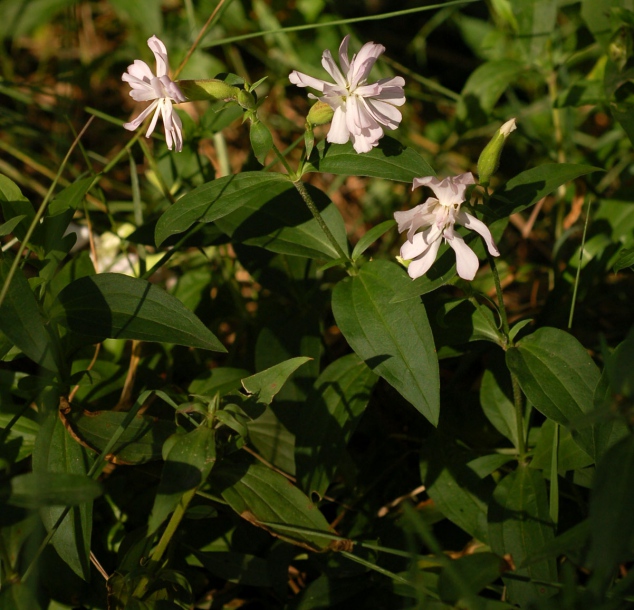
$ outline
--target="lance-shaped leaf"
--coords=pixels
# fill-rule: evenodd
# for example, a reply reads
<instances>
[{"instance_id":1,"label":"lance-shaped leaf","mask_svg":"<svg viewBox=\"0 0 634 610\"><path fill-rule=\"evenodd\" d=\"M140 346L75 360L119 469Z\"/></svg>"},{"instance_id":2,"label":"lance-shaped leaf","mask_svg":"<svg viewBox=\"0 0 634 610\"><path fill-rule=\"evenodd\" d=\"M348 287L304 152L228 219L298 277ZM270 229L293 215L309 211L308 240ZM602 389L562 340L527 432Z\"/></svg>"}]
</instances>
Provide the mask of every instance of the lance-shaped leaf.
<instances>
[{"instance_id":1,"label":"lance-shaped leaf","mask_svg":"<svg viewBox=\"0 0 634 610\"><path fill-rule=\"evenodd\" d=\"M379 142L378 146L366 153L360 154L355 151L351 142L344 144L331 144L323 141L316 147L316 153L311 156L310 163L305 166L304 171L316 171L341 175L367 176L405 182L412 182L415 177L435 176L435 172L431 167L414 149L405 147L395 139L385 136Z\"/></svg>"},{"instance_id":2,"label":"lance-shaped leaf","mask_svg":"<svg viewBox=\"0 0 634 610\"><path fill-rule=\"evenodd\" d=\"M184 232L197 222L207 223L216 222L218 227L236 241L263 247L275 252L319 258L339 258L338 254L315 220L288 176L278 173L244 172L237 175L227 176L200 186L177 201L159 220L156 227L155 238L159 245L170 236ZM343 250L347 251L346 231L341 214L324 193L311 185L304 185L321 213L323 219Z\"/></svg>"},{"instance_id":3,"label":"lance-shaped leaf","mask_svg":"<svg viewBox=\"0 0 634 610\"><path fill-rule=\"evenodd\" d=\"M148 535L152 535L175 508L184 494L188 491L195 489L205 482L216 460L215 431L203 424L194 430L185 434L176 435L166 457L161 478L152 510L150 515L148 527Z\"/></svg>"},{"instance_id":4,"label":"lance-shaped leaf","mask_svg":"<svg viewBox=\"0 0 634 610\"><path fill-rule=\"evenodd\" d=\"M78 279L66 286L59 294L49 313L51 318L75 333L97 338L113 338L174 343L181 345L217 351L226 351L223 345L203 323L175 297L145 280L114 273L105 273Z\"/></svg>"},{"instance_id":5,"label":"lance-shaped leaf","mask_svg":"<svg viewBox=\"0 0 634 610\"><path fill-rule=\"evenodd\" d=\"M56 413L52 413L45 421L36 440L33 456L33 470L43 487L51 486L53 494L57 491L59 501L57 506L49 506L39 509L45 527L50 531L64 510L58 505L75 504L59 527L52 539L52 543L59 555L76 574L88 581L90 573L90 546L92 527L92 501L100 492L100 484L86 477L90 465L88 456L84 448L69 435ZM64 488L63 483L55 490L55 477L72 477L84 491L74 490L70 487Z\"/></svg>"},{"instance_id":6,"label":"lance-shaped leaf","mask_svg":"<svg viewBox=\"0 0 634 610\"><path fill-rule=\"evenodd\" d=\"M589 587L598 595L602 595L616 573L620 563L631 559L634 542L634 521L632 514L634 500L634 436L630 434L608 450L598 464L590 501L590 526L591 538L589 562L594 571Z\"/></svg>"},{"instance_id":7,"label":"lance-shaped leaf","mask_svg":"<svg viewBox=\"0 0 634 610\"><path fill-rule=\"evenodd\" d=\"M562 163L556 164L546 164L524 171L507 182L503 188L495 192L492 203L482 207L482 211L488 219L494 220L504 218L521 211L535 204L541 199L554 191L560 186L581 176L597 171L604 171L600 168L586 165Z\"/></svg>"},{"instance_id":8,"label":"lance-shaped leaf","mask_svg":"<svg viewBox=\"0 0 634 610\"><path fill-rule=\"evenodd\" d=\"M611 433L611 425L607 428L602 424L584 425L584 415L594 410L594 392L600 377L599 370L581 344L569 333L554 328L544 327L520 340L515 347L509 349L506 354L506 360L509 367L516 375L523 391L534 406L547 417L560 424L570 428L574 439L585 452L595 459L607 442Z\"/></svg>"},{"instance_id":9,"label":"lance-shaped leaf","mask_svg":"<svg viewBox=\"0 0 634 610\"><path fill-rule=\"evenodd\" d=\"M303 489L308 493L315 493L322 498L340 463L349 439L369 401L372 388L378 378L356 354L349 354L330 364L317 379L304 405L305 414L301 417L295 443L296 447L297 475Z\"/></svg>"},{"instance_id":10,"label":"lance-shaped leaf","mask_svg":"<svg viewBox=\"0 0 634 610\"><path fill-rule=\"evenodd\" d=\"M555 558L548 558L519 569L524 559L540 550L554 539L554 528L549 516L549 507L545 482L540 472L520 465L517 470L505 477L496 487L488 509L489 539L491 549L500 556L510 555L517 569L503 579L507 587L509 602L526 607L554 594L557 590L543 583L558 581Z\"/></svg>"},{"instance_id":11,"label":"lance-shaped leaf","mask_svg":"<svg viewBox=\"0 0 634 610\"><path fill-rule=\"evenodd\" d=\"M35 296L21 270L17 269L13 277L4 300L0 308L0 330L21 351L39 365L51 371L58 371L58 366L52 350L53 346L42 317ZM0 288L7 282L10 265L9 259L0 259Z\"/></svg>"},{"instance_id":12,"label":"lance-shaped leaf","mask_svg":"<svg viewBox=\"0 0 634 610\"><path fill-rule=\"evenodd\" d=\"M255 396L258 402L264 404L270 404L274 397L282 388L284 384L295 370L312 359L308 357L297 357L292 358L242 380L242 384L247 393Z\"/></svg>"},{"instance_id":13,"label":"lance-shaped leaf","mask_svg":"<svg viewBox=\"0 0 634 610\"><path fill-rule=\"evenodd\" d=\"M331 540L333 533L323 515L307 496L282 475L258 462L254 462L247 456L233 454L230 458L226 458L214 468L210 480L213 488L219 492L232 509L244 519L278 537L294 544L316 551L341 548L348 541Z\"/></svg>"},{"instance_id":14,"label":"lance-shaped leaf","mask_svg":"<svg viewBox=\"0 0 634 610\"><path fill-rule=\"evenodd\" d=\"M130 465L143 463L160 458L163 444L168 437L175 432L175 425L172 421L160 420L144 415L136 415L126 427L106 458L113 463ZM60 413L66 427L76 440L83 445L99 453L107 447L113 436L123 424L129 413L115 411L73 412L67 410Z\"/></svg>"},{"instance_id":15,"label":"lance-shaped leaf","mask_svg":"<svg viewBox=\"0 0 634 610\"><path fill-rule=\"evenodd\" d=\"M373 261L363 266L356 276L347 278L338 284L333 293L333 312L337 323L348 343L373 371L381 376L433 424L437 425L439 413L439 378L438 365L433 338L423 303L411 300L398 303L391 302L395 295L404 289L411 280L400 266L386 261Z\"/></svg>"}]
</instances>

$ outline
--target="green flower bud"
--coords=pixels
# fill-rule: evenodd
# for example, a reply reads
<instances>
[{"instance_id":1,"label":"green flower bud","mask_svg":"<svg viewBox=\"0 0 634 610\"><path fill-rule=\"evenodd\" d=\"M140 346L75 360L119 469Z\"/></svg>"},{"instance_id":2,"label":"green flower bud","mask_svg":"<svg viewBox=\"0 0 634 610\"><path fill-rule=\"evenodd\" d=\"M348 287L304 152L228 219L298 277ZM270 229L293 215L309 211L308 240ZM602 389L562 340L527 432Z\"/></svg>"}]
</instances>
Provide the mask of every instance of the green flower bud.
<instances>
[{"instance_id":1,"label":"green flower bud","mask_svg":"<svg viewBox=\"0 0 634 610\"><path fill-rule=\"evenodd\" d=\"M506 139L512 131L516 130L516 119L511 119L501 126L494 136L484 149L479 157L477 167L477 172L479 176L479 184L483 186L488 186L491 177L498 168L502 150Z\"/></svg>"},{"instance_id":2,"label":"green flower bud","mask_svg":"<svg viewBox=\"0 0 634 610\"><path fill-rule=\"evenodd\" d=\"M201 80L181 80L176 82L189 101L203 100L216 101L235 101L244 107L251 107L244 104L256 105L251 94L238 87L232 86L218 79L203 79Z\"/></svg>"},{"instance_id":3,"label":"green flower bud","mask_svg":"<svg viewBox=\"0 0 634 610\"><path fill-rule=\"evenodd\" d=\"M312 126L322 125L331 122L334 112L334 110L325 102L319 101L313 105L310 110L307 117L307 123Z\"/></svg>"}]
</instances>

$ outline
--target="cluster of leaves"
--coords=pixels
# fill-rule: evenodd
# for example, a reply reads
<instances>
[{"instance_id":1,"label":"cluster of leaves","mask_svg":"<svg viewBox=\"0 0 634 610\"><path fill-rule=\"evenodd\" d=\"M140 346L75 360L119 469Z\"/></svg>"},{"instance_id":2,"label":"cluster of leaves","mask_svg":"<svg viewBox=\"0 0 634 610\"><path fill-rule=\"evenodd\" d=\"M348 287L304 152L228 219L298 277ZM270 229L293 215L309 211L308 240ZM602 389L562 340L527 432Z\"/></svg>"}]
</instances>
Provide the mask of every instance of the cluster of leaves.
<instances>
[{"instance_id":1,"label":"cluster of leaves","mask_svg":"<svg viewBox=\"0 0 634 610\"><path fill-rule=\"evenodd\" d=\"M299 2L293 12L258 0L227 3L210 30L218 44L244 40L229 51L230 67L200 48L191 57L185 76L247 71L240 48L262 61L270 78L259 84L259 107L249 109L250 133L239 123L246 113L237 103L201 103L182 116L187 140L181 154L169 153L159 135L153 144L103 126L119 120L120 110L100 108L70 163L43 143L46 122L29 126L29 112L53 122L44 84L13 76L0 83L11 109L3 123L0 186L0 605L3 609L252 607L302 609L357 606L373 608L627 608L634 602L634 487L632 281L634 217L631 213L633 16L625 0L452 2L414 13L421 26L403 52L410 102L401 130L367 154L321 141L298 153L303 134L285 151L286 172L276 165L277 146L303 129L301 115L281 91L289 67L316 71L322 48L337 46L339 26L316 27L302 46L290 27L334 18L319 2ZM505 146L501 177L474 192L475 212L489 225L503 255L467 283L456 277L455 256L446 245L428 275L412 281L394 259L397 240L391 216L414 178L472 170L488 138L511 115L521 125ZM129 45L154 33L185 54L182 32L200 28L214 7L187 2L182 10L155 2L80 4L42 0L37 16L22 2L5 1L5 65L28 36L64 27L62 16L45 26L62 5L86 24L86 6L111 26L130 28ZM460 84L434 76L434 61L452 51L452 42L474 66ZM341 206L347 176L363 185L363 194ZM245 78L225 74L224 80L252 92ZM54 180L43 193L34 170ZM482 259L486 250L472 236L466 238ZM90 235L89 245L77 247L82 228ZM75 136L66 123L63 141L69 145ZM404 11L403 27L412 27L412 12ZM424 122L413 118L425 99ZM137 53L119 56L123 69Z\"/></svg>"}]
</instances>

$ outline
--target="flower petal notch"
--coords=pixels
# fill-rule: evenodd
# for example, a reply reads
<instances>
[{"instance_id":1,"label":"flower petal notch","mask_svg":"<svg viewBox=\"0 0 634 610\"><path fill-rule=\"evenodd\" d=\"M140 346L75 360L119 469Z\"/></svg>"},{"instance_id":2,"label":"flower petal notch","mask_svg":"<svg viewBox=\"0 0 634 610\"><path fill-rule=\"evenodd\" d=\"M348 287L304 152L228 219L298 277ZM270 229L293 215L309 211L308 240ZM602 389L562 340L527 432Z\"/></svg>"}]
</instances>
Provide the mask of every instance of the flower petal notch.
<instances>
[{"instance_id":1,"label":"flower petal notch","mask_svg":"<svg viewBox=\"0 0 634 610\"><path fill-rule=\"evenodd\" d=\"M384 78L372 84L367 83L368 76L377 59L386 50L383 45L367 42L351 60L348 53L349 34L343 40L339 49L339 67L328 50L324 51L322 58L322 65L335 82L333 83L315 78L294 70L289 76L290 82L298 86L311 88L323 95L317 96L312 93L308 96L328 104L334 112L330 129L327 138L327 142L343 144L351 140L356 153L369 152L384 135L384 129L395 130L403 118L397 107L404 104L404 79L400 77Z\"/></svg>"},{"instance_id":2,"label":"flower petal notch","mask_svg":"<svg viewBox=\"0 0 634 610\"><path fill-rule=\"evenodd\" d=\"M460 209L464 201L467 187L475 183L475 177L470 173L465 173L460 175L439 180L431 176L414 179L412 189L427 185L434 193L436 197L430 197L423 203L408 211L395 212L394 216L400 233L407 231L407 240L401 248L400 255L402 259L411 261L408 267L408 273L413 280L427 273L435 260L443 238L455 252L458 276L466 280L473 280L479 266L478 257L453 228L456 223L475 231L483 237L491 255L499 257L499 252L493 240L490 230L483 222Z\"/></svg>"},{"instance_id":3,"label":"flower petal notch","mask_svg":"<svg viewBox=\"0 0 634 610\"><path fill-rule=\"evenodd\" d=\"M187 99L182 92L176 82L172 81L168 75L168 57L165 45L158 37L152 36L147 42L156 59L156 76L143 60L136 60L130 65L122 76L122 80L129 83L131 90L129 94L135 101L151 101L150 105L146 108L133 120L124 124L124 128L132 131L137 129L150 114L155 111L145 136L150 137L156 126L159 115L163 116L167 145L171 151L173 147L178 152L182 151L183 143L181 118L173 111L172 104L185 102Z\"/></svg>"}]
</instances>

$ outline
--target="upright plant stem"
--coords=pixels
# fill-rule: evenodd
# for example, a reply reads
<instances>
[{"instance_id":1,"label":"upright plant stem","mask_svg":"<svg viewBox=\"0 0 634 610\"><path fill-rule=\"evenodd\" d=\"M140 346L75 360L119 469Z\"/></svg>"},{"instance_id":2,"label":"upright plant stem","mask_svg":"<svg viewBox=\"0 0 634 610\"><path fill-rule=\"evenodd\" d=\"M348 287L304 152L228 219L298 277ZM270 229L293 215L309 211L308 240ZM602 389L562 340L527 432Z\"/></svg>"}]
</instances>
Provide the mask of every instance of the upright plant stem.
<instances>
[{"instance_id":1,"label":"upright plant stem","mask_svg":"<svg viewBox=\"0 0 634 610\"><path fill-rule=\"evenodd\" d=\"M525 463L526 449L524 425L524 418L522 394L518 379L514 373L510 371L511 378L516 421L517 445L519 463ZM485 250L492 273L497 294L498 304L505 340L505 349L513 346L510 337L510 330L507 313L504 301L502 288L494 257L489 253L485 243Z\"/></svg>"},{"instance_id":2,"label":"upright plant stem","mask_svg":"<svg viewBox=\"0 0 634 610\"><path fill-rule=\"evenodd\" d=\"M301 179L298 179L292 182L295 187L304 201L327 238L331 243L339 256L342 260L346 261L350 260L341 247L324 221L316 205L312 199Z\"/></svg>"},{"instance_id":3,"label":"upright plant stem","mask_svg":"<svg viewBox=\"0 0 634 610\"><path fill-rule=\"evenodd\" d=\"M330 242L340 258L345 261L350 261L349 257L345 253L339 244L323 219L320 212L306 188L304 184L292 169L282 154L274 144L272 150L285 168L291 178L293 184L304 201L325 235Z\"/></svg>"}]
</instances>

